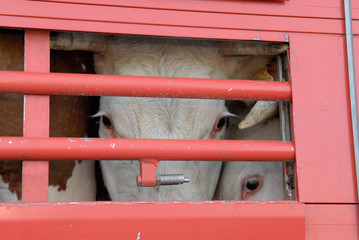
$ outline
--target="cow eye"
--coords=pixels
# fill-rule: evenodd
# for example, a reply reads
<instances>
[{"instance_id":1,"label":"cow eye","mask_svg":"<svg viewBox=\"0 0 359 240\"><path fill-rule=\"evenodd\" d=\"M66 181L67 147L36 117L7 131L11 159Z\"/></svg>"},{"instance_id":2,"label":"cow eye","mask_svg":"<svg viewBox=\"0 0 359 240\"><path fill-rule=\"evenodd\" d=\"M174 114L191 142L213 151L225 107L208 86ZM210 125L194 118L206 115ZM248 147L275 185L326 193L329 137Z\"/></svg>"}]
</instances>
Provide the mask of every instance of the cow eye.
<instances>
[{"instance_id":1,"label":"cow eye","mask_svg":"<svg viewBox=\"0 0 359 240\"><path fill-rule=\"evenodd\" d=\"M241 200L246 200L248 199L258 192L263 186L264 182L263 177L259 176L251 176L246 178L242 181L241 188Z\"/></svg>"},{"instance_id":2,"label":"cow eye","mask_svg":"<svg viewBox=\"0 0 359 240\"><path fill-rule=\"evenodd\" d=\"M219 129L223 128L225 126L226 122L226 117L222 117L217 123L216 128Z\"/></svg>"},{"instance_id":3,"label":"cow eye","mask_svg":"<svg viewBox=\"0 0 359 240\"><path fill-rule=\"evenodd\" d=\"M101 119L102 123L108 128L112 128L112 121L108 118L110 117L108 117L104 115L103 115Z\"/></svg>"},{"instance_id":4,"label":"cow eye","mask_svg":"<svg viewBox=\"0 0 359 240\"><path fill-rule=\"evenodd\" d=\"M259 178L257 177L252 177L248 179L245 179L245 180L242 187L243 187L243 190L247 192L253 191L257 189L259 185L260 181L259 183Z\"/></svg>"}]
</instances>

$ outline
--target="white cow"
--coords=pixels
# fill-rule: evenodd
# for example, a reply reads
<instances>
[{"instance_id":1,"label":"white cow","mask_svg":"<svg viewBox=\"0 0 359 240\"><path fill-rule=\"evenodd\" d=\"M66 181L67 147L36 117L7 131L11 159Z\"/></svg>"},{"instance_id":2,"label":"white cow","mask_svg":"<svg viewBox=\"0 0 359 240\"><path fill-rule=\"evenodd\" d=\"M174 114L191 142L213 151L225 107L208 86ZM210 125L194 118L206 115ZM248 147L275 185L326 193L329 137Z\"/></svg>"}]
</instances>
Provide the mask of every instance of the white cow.
<instances>
[{"instance_id":1,"label":"white cow","mask_svg":"<svg viewBox=\"0 0 359 240\"><path fill-rule=\"evenodd\" d=\"M167 38L115 36L111 37L87 34L72 34L62 33L52 40L52 48L70 50L80 49L95 51L95 60L96 72L100 74L200 78L233 78L248 79L267 64L268 58L255 56L223 57L220 53L220 48L217 42ZM231 115L225 106L225 100L181 99L126 97L101 97L100 104L100 109L96 116L101 117L99 133L101 138L138 138L161 139L222 139L225 133L227 116ZM222 162L185 161L171 162L161 161L157 174L180 173L190 178L190 183L179 186L162 186L150 188L137 187L136 178L139 172L139 161L100 161L105 184L112 200L209 200L213 198L214 193L222 166Z\"/></svg>"},{"instance_id":2,"label":"white cow","mask_svg":"<svg viewBox=\"0 0 359 240\"><path fill-rule=\"evenodd\" d=\"M216 199L225 200L284 200L283 172L282 163L280 162L233 162L224 162L221 176L216 193ZM278 117L273 118L249 128L242 130L237 128L238 124L244 116L240 111L244 112L247 107L242 104L236 104L236 114L239 115L238 119L232 118L228 133L227 138L231 139L252 140L266 140L279 141L281 140L280 131L280 125ZM234 101L231 106L230 104L229 107L232 111Z\"/></svg>"}]
</instances>

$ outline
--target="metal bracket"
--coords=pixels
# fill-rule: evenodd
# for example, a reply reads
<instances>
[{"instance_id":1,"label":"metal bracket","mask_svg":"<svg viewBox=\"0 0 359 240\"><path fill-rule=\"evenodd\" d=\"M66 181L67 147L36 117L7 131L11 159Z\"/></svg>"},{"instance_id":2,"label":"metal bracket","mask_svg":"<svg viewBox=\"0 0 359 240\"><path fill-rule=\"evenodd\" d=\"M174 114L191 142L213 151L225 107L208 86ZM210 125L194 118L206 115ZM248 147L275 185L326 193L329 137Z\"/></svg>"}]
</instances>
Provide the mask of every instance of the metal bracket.
<instances>
[{"instance_id":1,"label":"metal bracket","mask_svg":"<svg viewBox=\"0 0 359 240\"><path fill-rule=\"evenodd\" d=\"M185 178L183 174L162 174L158 176L156 174L156 169L159 165L159 161L156 159L141 159L140 162L140 175L137 176L137 185L143 187L151 187L163 185L177 185L185 183L189 183L189 178Z\"/></svg>"}]
</instances>

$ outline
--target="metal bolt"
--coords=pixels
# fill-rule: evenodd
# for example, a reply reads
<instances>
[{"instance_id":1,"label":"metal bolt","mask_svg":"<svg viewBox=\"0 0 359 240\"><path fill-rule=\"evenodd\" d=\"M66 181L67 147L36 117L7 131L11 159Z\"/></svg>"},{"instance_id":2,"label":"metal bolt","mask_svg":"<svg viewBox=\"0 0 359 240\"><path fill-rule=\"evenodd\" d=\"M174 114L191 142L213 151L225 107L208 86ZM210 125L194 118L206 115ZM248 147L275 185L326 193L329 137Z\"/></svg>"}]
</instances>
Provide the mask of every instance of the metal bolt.
<instances>
[{"instance_id":1,"label":"metal bolt","mask_svg":"<svg viewBox=\"0 0 359 240\"><path fill-rule=\"evenodd\" d=\"M165 185L179 185L185 183L189 183L190 180L182 174L168 174L164 175L159 175L156 180L156 186Z\"/></svg>"}]
</instances>

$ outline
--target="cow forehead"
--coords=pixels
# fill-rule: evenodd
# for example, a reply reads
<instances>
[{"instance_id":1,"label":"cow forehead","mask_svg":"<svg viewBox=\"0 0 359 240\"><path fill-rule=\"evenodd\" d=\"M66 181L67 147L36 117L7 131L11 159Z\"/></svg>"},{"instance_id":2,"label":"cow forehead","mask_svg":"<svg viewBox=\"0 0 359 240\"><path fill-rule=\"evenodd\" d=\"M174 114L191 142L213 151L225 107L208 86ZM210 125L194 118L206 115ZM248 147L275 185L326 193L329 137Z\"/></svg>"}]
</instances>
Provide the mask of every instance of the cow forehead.
<instances>
[{"instance_id":1,"label":"cow forehead","mask_svg":"<svg viewBox=\"0 0 359 240\"><path fill-rule=\"evenodd\" d=\"M223 100L191 99L152 98L124 97L101 97L100 110L111 117L117 134L121 137L138 138L180 138L184 139L205 138L205 134L211 130L218 117L226 114L227 110Z\"/></svg>"},{"instance_id":2,"label":"cow forehead","mask_svg":"<svg viewBox=\"0 0 359 240\"><path fill-rule=\"evenodd\" d=\"M107 51L103 55L99 54L96 55L96 72L100 73L120 75L145 76L179 77L200 78L228 78L224 65L223 58L218 52L218 46L216 42L202 41L193 41L177 39L141 38L134 38L118 37L109 42Z\"/></svg>"}]
</instances>

